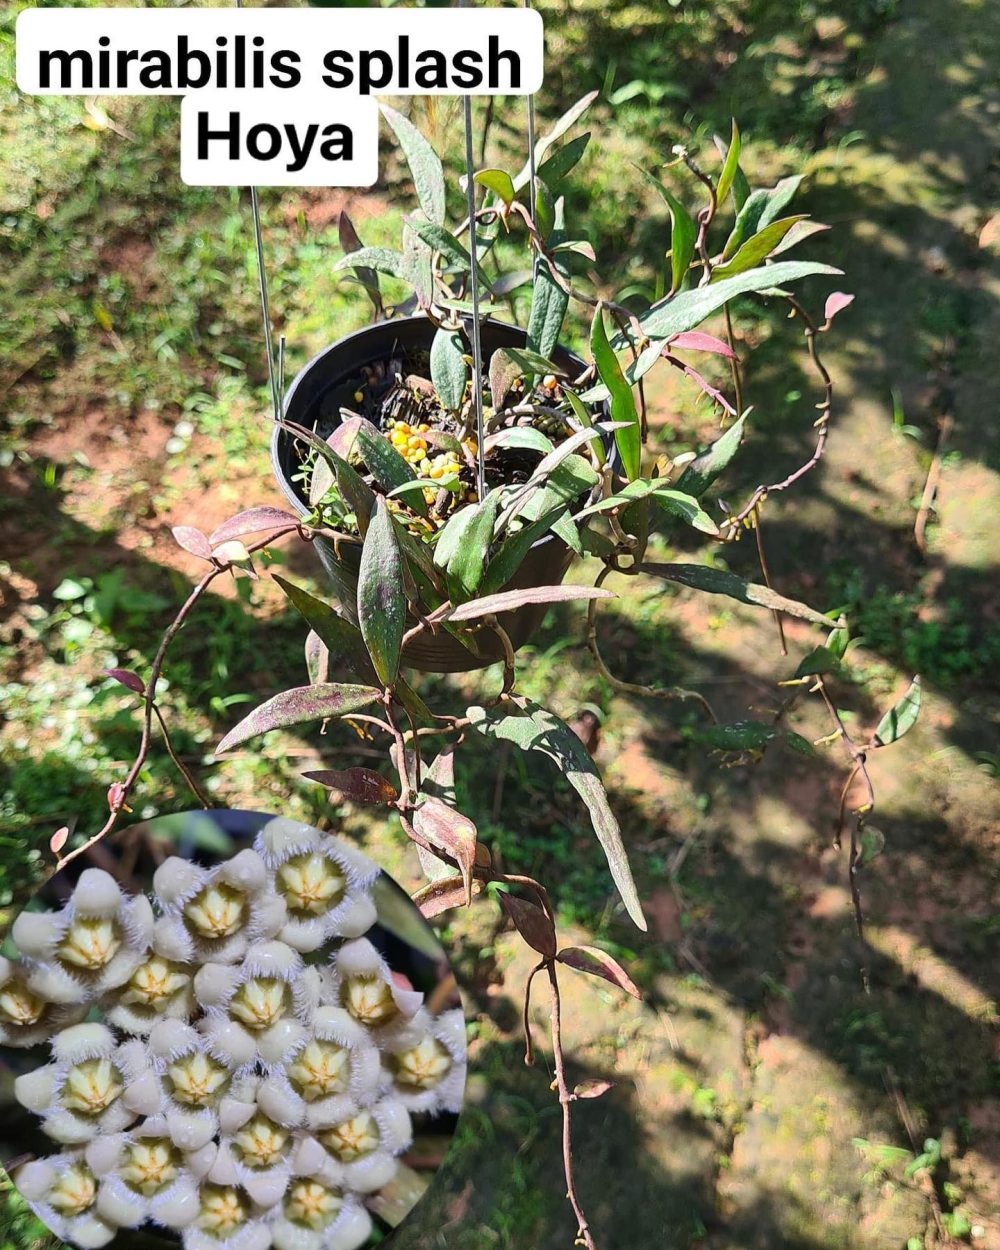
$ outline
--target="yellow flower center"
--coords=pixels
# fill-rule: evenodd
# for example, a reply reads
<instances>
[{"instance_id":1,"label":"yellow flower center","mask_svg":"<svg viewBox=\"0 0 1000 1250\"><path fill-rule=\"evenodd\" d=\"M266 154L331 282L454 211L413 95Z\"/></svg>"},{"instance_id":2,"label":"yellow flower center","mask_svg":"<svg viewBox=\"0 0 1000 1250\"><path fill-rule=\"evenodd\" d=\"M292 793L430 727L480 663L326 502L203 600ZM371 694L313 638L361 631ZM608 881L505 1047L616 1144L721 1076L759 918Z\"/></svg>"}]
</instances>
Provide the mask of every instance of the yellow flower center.
<instances>
[{"instance_id":1,"label":"yellow flower center","mask_svg":"<svg viewBox=\"0 0 1000 1250\"><path fill-rule=\"evenodd\" d=\"M379 1146L380 1138L378 1126L369 1112L360 1112L352 1118L320 1134L319 1138L322 1144L342 1162L351 1162L372 1153Z\"/></svg>"},{"instance_id":2,"label":"yellow flower center","mask_svg":"<svg viewBox=\"0 0 1000 1250\"><path fill-rule=\"evenodd\" d=\"M248 1202L240 1189L226 1186L207 1185L202 1188L200 1211L196 1221L198 1227L222 1240L226 1239L248 1219Z\"/></svg>"},{"instance_id":3,"label":"yellow flower center","mask_svg":"<svg viewBox=\"0 0 1000 1250\"><path fill-rule=\"evenodd\" d=\"M201 1053L194 1053L168 1066L167 1073L175 1099L183 1103L199 1107L211 1105L228 1084L229 1074L225 1068L210 1057Z\"/></svg>"},{"instance_id":4,"label":"yellow flower center","mask_svg":"<svg viewBox=\"0 0 1000 1250\"><path fill-rule=\"evenodd\" d=\"M271 1166L281 1159L289 1138L289 1132L263 1115L256 1115L233 1136L234 1143L243 1162L249 1167L262 1168Z\"/></svg>"},{"instance_id":5,"label":"yellow flower center","mask_svg":"<svg viewBox=\"0 0 1000 1250\"><path fill-rule=\"evenodd\" d=\"M96 1201L97 1185L94 1177L88 1168L81 1164L73 1164L58 1176L49 1194L49 1202L55 1209L68 1215L77 1215L88 1209Z\"/></svg>"},{"instance_id":6,"label":"yellow flower center","mask_svg":"<svg viewBox=\"0 0 1000 1250\"><path fill-rule=\"evenodd\" d=\"M115 921L101 917L80 917L73 922L59 944L56 953L59 960L76 968L87 971L96 971L106 966L122 945Z\"/></svg>"},{"instance_id":7,"label":"yellow flower center","mask_svg":"<svg viewBox=\"0 0 1000 1250\"><path fill-rule=\"evenodd\" d=\"M45 1010L45 1002L18 980L9 980L0 990L0 1017L7 1023L23 1026L36 1024Z\"/></svg>"},{"instance_id":8,"label":"yellow flower center","mask_svg":"<svg viewBox=\"0 0 1000 1250\"><path fill-rule=\"evenodd\" d=\"M217 940L235 934L242 925L246 909L246 898L243 892L225 883L221 882L202 889L184 908L184 915L189 924L200 937L209 940Z\"/></svg>"},{"instance_id":9,"label":"yellow flower center","mask_svg":"<svg viewBox=\"0 0 1000 1250\"><path fill-rule=\"evenodd\" d=\"M350 1069L348 1051L332 1042L315 1039L310 1041L287 1070L290 1082L297 1093L308 1102L342 1092L347 1088Z\"/></svg>"},{"instance_id":10,"label":"yellow flower center","mask_svg":"<svg viewBox=\"0 0 1000 1250\"><path fill-rule=\"evenodd\" d=\"M291 1222L302 1225L311 1230L317 1231L329 1224L342 1208L342 1198L341 1194L313 1180L303 1179L292 1185L287 1196L285 1206L285 1216Z\"/></svg>"},{"instance_id":11,"label":"yellow flower center","mask_svg":"<svg viewBox=\"0 0 1000 1250\"><path fill-rule=\"evenodd\" d=\"M67 1074L62 1091L62 1102L65 1107L82 1115L95 1116L107 1109L121 1094L123 1087L120 1075L107 1058L96 1058L74 1065Z\"/></svg>"},{"instance_id":12,"label":"yellow flower center","mask_svg":"<svg viewBox=\"0 0 1000 1250\"><path fill-rule=\"evenodd\" d=\"M119 1168L119 1175L130 1186L145 1196L150 1196L172 1182L178 1175L179 1154L169 1139L150 1138L134 1142L127 1147L124 1161Z\"/></svg>"},{"instance_id":13,"label":"yellow flower center","mask_svg":"<svg viewBox=\"0 0 1000 1250\"><path fill-rule=\"evenodd\" d=\"M420 1090L427 1090L435 1088L452 1066L452 1060L445 1048L434 1038L429 1037L424 1039L416 1046L395 1056L393 1062L397 1082L401 1085Z\"/></svg>"},{"instance_id":14,"label":"yellow flower center","mask_svg":"<svg viewBox=\"0 0 1000 1250\"><path fill-rule=\"evenodd\" d=\"M285 982L272 978L252 978L236 992L229 1008L230 1014L251 1029L264 1030L288 1013L290 994Z\"/></svg>"},{"instance_id":15,"label":"yellow flower center","mask_svg":"<svg viewBox=\"0 0 1000 1250\"><path fill-rule=\"evenodd\" d=\"M332 861L317 853L296 856L283 864L276 874L278 888L291 911L312 915L319 915L327 911L343 897L346 883L343 875Z\"/></svg>"},{"instance_id":16,"label":"yellow flower center","mask_svg":"<svg viewBox=\"0 0 1000 1250\"><path fill-rule=\"evenodd\" d=\"M159 956L154 955L136 969L120 999L122 1003L149 1008L155 1011L163 1010L168 1000L178 993L189 983L190 976L182 971L182 966Z\"/></svg>"},{"instance_id":17,"label":"yellow flower center","mask_svg":"<svg viewBox=\"0 0 1000 1250\"><path fill-rule=\"evenodd\" d=\"M395 1016L398 1010L388 985L378 978L359 977L346 980L342 990L342 1002L347 1011L360 1023L370 1026L377 1026L385 1023Z\"/></svg>"}]
</instances>

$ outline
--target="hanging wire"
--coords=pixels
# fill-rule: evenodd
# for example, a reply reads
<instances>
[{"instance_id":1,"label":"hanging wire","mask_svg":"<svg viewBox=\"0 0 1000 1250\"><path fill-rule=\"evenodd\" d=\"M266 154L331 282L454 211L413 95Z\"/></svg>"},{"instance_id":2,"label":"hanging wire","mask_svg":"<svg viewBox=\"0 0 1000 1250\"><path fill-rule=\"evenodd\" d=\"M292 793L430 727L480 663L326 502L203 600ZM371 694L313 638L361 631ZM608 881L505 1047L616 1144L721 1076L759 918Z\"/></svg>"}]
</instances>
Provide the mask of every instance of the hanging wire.
<instances>
[{"instance_id":1,"label":"hanging wire","mask_svg":"<svg viewBox=\"0 0 1000 1250\"><path fill-rule=\"evenodd\" d=\"M530 93L527 97L527 130L529 181L529 198L528 211L533 223L535 218L534 206L536 193L535 130L534 96ZM540 258L536 252L533 256L532 263L533 273L536 279L540 262ZM523 7L531 10L531 0L524 0Z\"/></svg>"},{"instance_id":2,"label":"hanging wire","mask_svg":"<svg viewBox=\"0 0 1000 1250\"><path fill-rule=\"evenodd\" d=\"M476 215L475 163L474 158L471 97L467 94L463 96L467 206L470 233L469 250L472 258L471 277L472 322L471 331L473 367L472 388L476 430L477 458L477 482L479 499L484 501L487 491L485 468L485 427L482 390L483 368L481 333L477 224ZM459 7L467 7L467 0L459 0Z\"/></svg>"},{"instance_id":3,"label":"hanging wire","mask_svg":"<svg viewBox=\"0 0 1000 1250\"><path fill-rule=\"evenodd\" d=\"M250 186L252 217L258 275L258 282L268 374L268 378L272 401L273 415L275 421L281 420L283 399L276 374L267 283L265 268L260 209L257 188ZM235 0L237 9L243 9L242 0Z\"/></svg>"}]
</instances>

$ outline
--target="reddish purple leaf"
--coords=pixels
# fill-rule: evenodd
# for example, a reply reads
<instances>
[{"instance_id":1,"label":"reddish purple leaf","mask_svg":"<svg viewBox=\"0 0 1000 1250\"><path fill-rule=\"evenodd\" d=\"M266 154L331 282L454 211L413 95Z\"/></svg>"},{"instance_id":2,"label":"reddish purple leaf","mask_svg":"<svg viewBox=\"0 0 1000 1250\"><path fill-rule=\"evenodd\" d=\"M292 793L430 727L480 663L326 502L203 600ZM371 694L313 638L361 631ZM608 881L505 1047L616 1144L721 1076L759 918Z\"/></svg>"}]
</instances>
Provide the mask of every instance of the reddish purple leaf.
<instances>
[{"instance_id":1,"label":"reddish purple leaf","mask_svg":"<svg viewBox=\"0 0 1000 1250\"><path fill-rule=\"evenodd\" d=\"M454 621L465 621L513 610L530 604L551 603L582 599L604 599L617 597L614 592L591 586L562 585L534 587L503 592L483 597L460 605L447 613L447 619Z\"/></svg>"},{"instance_id":2,"label":"reddish purple leaf","mask_svg":"<svg viewBox=\"0 0 1000 1250\"><path fill-rule=\"evenodd\" d=\"M571 968L604 979L638 999L642 998L641 992L621 966L606 952L594 947L583 946L566 948L559 952L557 957L560 962Z\"/></svg>"},{"instance_id":3,"label":"reddish purple leaf","mask_svg":"<svg viewBox=\"0 0 1000 1250\"><path fill-rule=\"evenodd\" d=\"M331 683L295 688L281 692L254 710L227 734L216 748L216 754L224 753L252 738L274 729L349 715L381 699L383 692L371 686Z\"/></svg>"},{"instance_id":4,"label":"reddish purple leaf","mask_svg":"<svg viewBox=\"0 0 1000 1250\"><path fill-rule=\"evenodd\" d=\"M476 860L477 828L471 820L438 798L428 795L423 795L411 815L413 830L433 847L446 853L458 864L466 892L466 903L471 905L472 893L472 872Z\"/></svg>"},{"instance_id":5,"label":"reddish purple leaf","mask_svg":"<svg viewBox=\"0 0 1000 1250\"><path fill-rule=\"evenodd\" d=\"M677 334L669 338L667 346L672 350L680 350L687 349L708 352L720 355L730 359L736 359L736 354L726 342L712 335L699 331L690 331Z\"/></svg>"},{"instance_id":6,"label":"reddish purple leaf","mask_svg":"<svg viewBox=\"0 0 1000 1250\"><path fill-rule=\"evenodd\" d=\"M268 505L261 505L242 511L226 521L214 531L208 540L211 546L215 547L232 539L265 530L284 528L298 523L298 518L288 511Z\"/></svg>"},{"instance_id":7,"label":"reddish purple leaf","mask_svg":"<svg viewBox=\"0 0 1000 1250\"><path fill-rule=\"evenodd\" d=\"M502 892L499 896L502 909L529 946L545 957L551 959L556 955L557 947L556 933L552 920L536 903Z\"/></svg>"},{"instance_id":8,"label":"reddish purple leaf","mask_svg":"<svg viewBox=\"0 0 1000 1250\"><path fill-rule=\"evenodd\" d=\"M466 884L460 876L453 876L429 883L412 897L425 919L430 919L446 911L467 905L467 893ZM481 882L473 881L473 895L481 894L483 886Z\"/></svg>"},{"instance_id":9,"label":"reddish purple leaf","mask_svg":"<svg viewBox=\"0 0 1000 1250\"><path fill-rule=\"evenodd\" d=\"M829 294L824 308L825 328L829 327L834 317L850 305L856 299L855 295L837 291Z\"/></svg>"},{"instance_id":10,"label":"reddish purple leaf","mask_svg":"<svg viewBox=\"0 0 1000 1250\"><path fill-rule=\"evenodd\" d=\"M302 774L307 780L314 781L328 789L337 791L345 798L358 803L372 806L391 805L399 798L398 792L392 784L376 771L361 767L353 767L345 770L322 770L306 772Z\"/></svg>"},{"instance_id":11,"label":"reddish purple leaf","mask_svg":"<svg viewBox=\"0 0 1000 1250\"><path fill-rule=\"evenodd\" d=\"M359 429L363 423L363 418L355 416L345 418L342 422L329 436L326 441L332 450L345 461L349 461L353 451Z\"/></svg>"},{"instance_id":12,"label":"reddish purple leaf","mask_svg":"<svg viewBox=\"0 0 1000 1250\"><path fill-rule=\"evenodd\" d=\"M184 525L173 527L171 531L175 540L183 549L200 558L210 560L212 556L212 547L204 533L195 527Z\"/></svg>"},{"instance_id":13,"label":"reddish purple leaf","mask_svg":"<svg viewBox=\"0 0 1000 1250\"><path fill-rule=\"evenodd\" d=\"M50 838L50 849L53 854L58 855L67 842L70 830L66 825L56 830Z\"/></svg>"},{"instance_id":14,"label":"reddish purple leaf","mask_svg":"<svg viewBox=\"0 0 1000 1250\"><path fill-rule=\"evenodd\" d=\"M145 695L145 687L141 678L135 673L129 670L114 668L105 671L106 676L110 677L126 688L140 695Z\"/></svg>"},{"instance_id":15,"label":"reddish purple leaf","mask_svg":"<svg viewBox=\"0 0 1000 1250\"><path fill-rule=\"evenodd\" d=\"M600 1097L614 1087L613 1082L600 1078L591 1078L579 1083L574 1090L574 1096L578 1099L594 1099Z\"/></svg>"}]
</instances>

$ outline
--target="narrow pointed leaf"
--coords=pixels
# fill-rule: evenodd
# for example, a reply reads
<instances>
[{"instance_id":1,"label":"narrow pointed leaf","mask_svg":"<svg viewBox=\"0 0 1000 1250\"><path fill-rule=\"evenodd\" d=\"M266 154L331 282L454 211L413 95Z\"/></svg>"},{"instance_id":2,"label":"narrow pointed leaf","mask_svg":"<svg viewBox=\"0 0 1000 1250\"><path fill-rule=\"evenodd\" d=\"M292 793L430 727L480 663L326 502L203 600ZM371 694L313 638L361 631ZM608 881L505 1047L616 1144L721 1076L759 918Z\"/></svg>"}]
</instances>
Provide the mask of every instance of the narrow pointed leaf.
<instances>
[{"instance_id":1,"label":"narrow pointed leaf","mask_svg":"<svg viewBox=\"0 0 1000 1250\"><path fill-rule=\"evenodd\" d=\"M461 335L456 331L439 328L433 337L430 354L430 364L431 378L442 405L449 411L456 411L463 402L469 372L465 357L465 350Z\"/></svg>"},{"instance_id":2,"label":"narrow pointed leaf","mask_svg":"<svg viewBox=\"0 0 1000 1250\"><path fill-rule=\"evenodd\" d=\"M579 600L605 599L618 597L614 592L592 586L560 585L552 586L530 587L493 594L467 602L449 611L446 619L453 621L466 621L513 610L532 604L546 604Z\"/></svg>"},{"instance_id":3,"label":"narrow pointed leaf","mask_svg":"<svg viewBox=\"0 0 1000 1250\"><path fill-rule=\"evenodd\" d=\"M401 280L409 281L404 253L383 247L363 247L339 259L334 266L335 271L343 270L347 268L376 271Z\"/></svg>"},{"instance_id":4,"label":"narrow pointed leaf","mask_svg":"<svg viewBox=\"0 0 1000 1250\"><path fill-rule=\"evenodd\" d=\"M378 677L385 686L391 685L397 677L406 613L402 560L396 538L394 524L384 499L380 498L365 538L361 556L358 581L358 619L362 635Z\"/></svg>"},{"instance_id":5,"label":"narrow pointed leaf","mask_svg":"<svg viewBox=\"0 0 1000 1250\"><path fill-rule=\"evenodd\" d=\"M697 236L697 225L684 204L680 201L653 175L647 171L640 169L645 178L654 186L667 205L671 220L671 241L670 245L671 267L671 291L678 291L682 285L694 256Z\"/></svg>"},{"instance_id":6,"label":"narrow pointed leaf","mask_svg":"<svg viewBox=\"0 0 1000 1250\"><path fill-rule=\"evenodd\" d=\"M141 678L134 671L118 668L105 670L105 675L111 678L129 690L140 695L145 695L145 686Z\"/></svg>"},{"instance_id":7,"label":"narrow pointed leaf","mask_svg":"<svg viewBox=\"0 0 1000 1250\"><path fill-rule=\"evenodd\" d=\"M719 533L718 527L714 520L701 508L696 499L680 490L664 488L652 490L649 494L649 498L668 514L678 517L700 532L715 536Z\"/></svg>"},{"instance_id":8,"label":"narrow pointed leaf","mask_svg":"<svg viewBox=\"0 0 1000 1250\"><path fill-rule=\"evenodd\" d=\"M645 930L646 926L617 821L610 807L605 790L593 761L576 734L556 715L530 700L517 697L504 706L517 705L518 715L500 709L468 708L468 715L474 727L488 737L511 742L526 751L537 751L548 756L556 765L587 806L595 832L608 860L610 870L629 915L640 929Z\"/></svg>"},{"instance_id":9,"label":"narrow pointed leaf","mask_svg":"<svg viewBox=\"0 0 1000 1250\"><path fill-rule=\"evenodd\" d=\"M388 492L415 479L416 474L410 465L381 433L370 422L362 420L358 426L357 435L358 448L367 468L383 491ZM422 516L427 516L427 504L421 492L407 498L407 505Z\"/></svg>"},{"instance_id":10,"label":"narrow pointed leaf","mask_svg":"<svg viewBox=\"0 0 1000 1250\"><path fill-rule=\"evenodd\" d=\"M272 574L273 579L280 587L291 603L326 647L330 656L346 664L354 675L365 681L373 680L374 674L359 629L344 617L333 607L292 582L277 574Z\"/></svg>"},{"instance_id":11,"label":"narrow pointed leaf","mask_svg":"<svg viewBox=\"0 0 1000 1250\"><path fill-rule=\"evenodd\" d=\"M345 716L369 706L381 698L381 692L376 687L338 683L327 683L290 689L282 692L255 709L225 736L216 748L216 754L222 754L250 739L273 730Z\"/></svg>"},{"instance_id":12,"label":"narrow pointed leaf","mask_svg":"<svg viewBox=\"0 0 1000 1250\"><path fill-rule=\"evenodd\" d=\"M434 847L446 853L457 863L465 889L465 901L468 906L472 900L472 874L475 863L478 834L476 826L473 821L438 798L430 795L422 795L412 813L411 820L414 830Z\"/></svg>"},{"instance_id":13,"label":"narrow pointed leaf","mask_svg":"<svg viewBox=\"0 0 1000 1250\"><path fill-rule=\"evenodd\" d=\"M740 602L777 611L828 627L833 623L829 617L802 603L779 594L766 586L751 583L731 572L700 565L680 564L648 563L642 565L642 571L704 592L724 595Z\"/></svg>"},{"instance_id":14,"label":"narrow pointed leaf","mask_svg":"<svg viewBox=\"0 0 1000 1250\"><path fill-rule=\"evenodd\" d=\"M420 205L429 220L442 225L445 219L445 180L441 161L430 144L413 124L401 114L387 105L381 103L380 108L383 116L395 134L408 164Z\"/></svg>"},{"instance_id":15,"label":"narrow pointed leaf","mask_svg":"<svg viewBox=\"0 0 1000 1250\"><path fill-rule=\"evenodd\" d=\"M498 196L508 208L515 198L516 194L512 178L506 171L498 168L489 168L478 171L474 176L474 181L478 184L484 186Z\"/></svg>"},{"instance_id":16,"label":"narrow pointed leaf","mask_svg":"<svg viewBox=\"0 0 1000 1250\"><path fill-rule=\"evenodd\" d=\"M534 155L536 169L541 167L544 155L552 145L560 139L584 114L600 93L595 89L583 97L568 109L547 132L540 137L536 143ZM526 163L514 181L515 188L519 190L526 185L530 176L530 163Z\"/></svg>"},{"instance_id":17,"label":"narrow pointed leaf","mask_svg":"<svg viewBox=\"0 0 1000 1250\"><path fill-rule=\"evenodd\" d=\"M544 180L548 186L557 189L562 181L580 161L584 154L591 138L591 133L587 132L565 144L539 165L537 171L538 177Z\"/></svg>"},{"instance_id":18,"label":"narrow pointed leaf","mask_svg":"<svg viewBox=\"0 0 1000 1250\"><path fill-rule=\"evenodd\" d=\"M482 579L490 546L493 540L494 530L499 504L499 494L492 491L481 503L475 505L473 514L463 531L462 540L448 561L446 574L453 601L457 602L472 597L478 589Z\"/></svg>"},{"instance_id":19,"label":"narrow pointed leaf","mask_svg":"<svg viewBox=\"0 0 1000 1250\"><path fill-rule=\"evenodd\" d=\"M733 230L723 250L722 259L727 260L734 255L743 242L775 220L792 199L802 179L799 174L779 181L774 188L754 190L739 210Z\"/></svg>"},{"instance_id":20,"label":"narrow pointed leaf","mask_svg":"<svg viewBox=\"0 0 1000 1250\"><path fill-rule=\"evenodd\" d=\"M465 883L460 876L453 876L431 882L413 895L413 901L425 919L431 919L447 911L467 905L468 897ZM474 897L482 893L484 887L482 882L474 880L472 884L472 893Z\"/></svg>"},{"instance_id":21,"label":"narrow pointed leaf","mask_svg":"<svg viewBox=\"0 0 1000 1250\"><path fill-rule=\"evenodd\" d=\"M374 770L362 767L352 767L345 770L321 770L304 772L303 777L339 794L346 799L366 806L391 806L399 797L398 790L384 777Z\"/></svg>"},{"instance_id":22,"label":"narrow pointed leaf","mask_svg":"<svg viewBox=\"0 0 1000 1250\"><path fill-rule=\"evenodd\" d=\"M740 132L735 119L732 119L732 129L730 142L716 189L716 201L721 207L734 184L739 166L742 144Z\"/></svg>"},{"instance_id":23,"label":"narrow pointed leaf","mask_svg":"<svg viewBox=\"0 0 1000 1250\"><path fill-rule=\"evenodd\" d=\"M734 459L741 446L747 413L740 417L716 440L685 467L676 483L676 489L699 499Z\"/></svg>"},{"instance_id":24,"label":"narrow pointed leaf","mask_svg":"<svg viewBox=\"0 0 1000 1250\"><path fill-rule=\"evenodd\" d=\"M230 518L216 529L209 537L210 544L214 547L229 540L265 530L279 529L298 524L298 518L287 510L265 505L247 509Z\"/></svg>"},{"instance_id":25,"label":"narrow pointed leaf","mask_svg":"<svg viewBox=\"0 0 1000 1250\"><path fill-rule=\"evenodd\" d=\"M921 680L917 675L903 696L883 717L875 732L874 740L877 746L888 745L898 740L915 725L919 716L921 701Z\"/></svg>"},{"instance_id":26,"label":"narrow pointed leaf","mask_svg":"<svg viewBox=\"0 0 1000 1250\"><path fill-rule=\"evenodd\" d=\"M354 265L354 273L363 287L372 303L376 318L381 318L384 314L378 276L376 270L363 266ZM346 211L341 211L338 222L338 230L340 243L345 254L355 253L361 250L363 245L351 219Z\"/></svg>"},{"instance_id":27,"label":"narrow pointed leaf","mask_svg":"<svg viewBox=\"0 0 1000 1250\"><path fill-rule=\"evenodd\" d=\"M534 543L548 533L565 513L569 505L567 501L562 501L557 506L519 530L506 537L494 554L490 557L481 587L483 594L492 594L501 590L511 580Z\"/></svg>"},{"instance_id":28,"label":"narrow pointed leaf","mask_svg":"<svg viewBox=\"0 0 1000 1250\"><path fill-rule=\"evenodd\" d=\"M625 971L611 955L604 951L592 946L566 947L557 954L558 961L573 969L604 979L637 999L643 998L641 992Z\"/></svg>"},{"instance_id":29,"label":"narrow pointed leaf","mask_svg":"<svg viewBox=\"0 0 1000 1250\"><path fill-rule=\"evenodd\" d=\"M547 357L553 353L558 343L569 302L569 295L558 279L568 280L569 270L564 256L557 255L549 259L539 258L536 262L531 304L526 332L527 348ZM564 201L561 196L555 205L550 245L557 244L565 240Z\"/></svg>"},{"instance_id":30,"label":"narrow pointed leaf","mask_svg":"<svg viewBox=\"0 0 1000 1250\"><path fill-rule=\"evenodd\" d=\"M590 342L591 350L599 376L610 394L611 415L613 422L622 423L623 427L615 431L616 442L626 475L631 482L639 476L641 457L641 436L638 414L631 386L625 379L621 366L610 344L604 324L603 306L598 305L592 322Z\"/></svg>"},{"instance_id":31,"label":"narrow pointed leaf","mask_svg":"<svg viewBox=\"0 0 1000 1250\"><path fill-rule=\"evenodd\" d=\"M803 215L780 219L771 223L743 243L729 260L713 269L709 284L716 283L760 265L770 255L786 236L793 226L805 219Z\"/></svg>"}]
</instances>

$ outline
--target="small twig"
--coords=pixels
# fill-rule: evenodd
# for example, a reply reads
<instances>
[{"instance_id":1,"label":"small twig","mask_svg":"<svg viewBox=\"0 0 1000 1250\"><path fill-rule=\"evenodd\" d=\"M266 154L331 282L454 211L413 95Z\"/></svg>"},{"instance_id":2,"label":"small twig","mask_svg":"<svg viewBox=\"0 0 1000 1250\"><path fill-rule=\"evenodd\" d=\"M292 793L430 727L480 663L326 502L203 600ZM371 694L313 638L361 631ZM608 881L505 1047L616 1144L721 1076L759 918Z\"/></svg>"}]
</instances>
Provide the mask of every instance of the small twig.
<instances>
[{"instance_id":1,"label":"small twig","mask_svg":"<svg viewBox=\"0 0 1000 1250\"><path fill-rule=\"evenodd\" d=\"M940 419L937 445L930 465L920 503L914 524L914 537L916 545L921 554L926 554L926 529L933 504L940 482L942 470L944 449L954 425L954 419L948 414Z\"/></svg>"},{"instance_id":2,"label":"small twig","mask_svg":"<svg viewBox=\"0 0 1000 1250\"><path fill-rule=\"evenodd\" d=\"M763 541L760 508L758 504L753 511L753 522L758 558L764 582L768 589L772 589L772 585ZM781 611L772 608L772 615L778 631L781 654L787 657L788 651Z\"/></svg>"},{"instance_id":3,"label":"small twig","mask_svg":"<svg viewBox=\"0 0 1000 1250\"><path fill-rule=\"evenodd\" d=\"M211 798L203 791L195 778L175 751L169 734L165 720L158 705L154 701L153 710L160 727L166 749L173 763L202 807L207 809L216 806Z\"/></svg>"}]
</instances>

